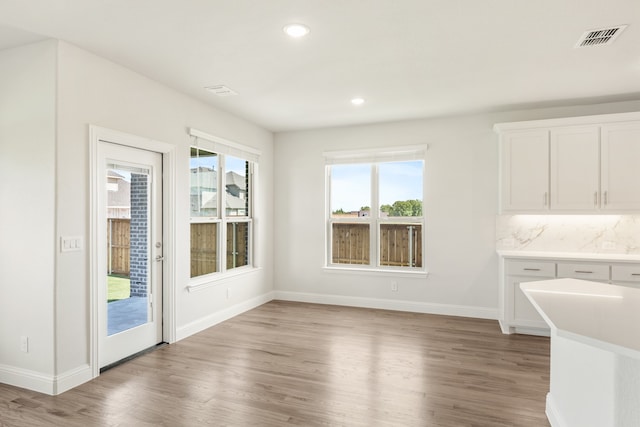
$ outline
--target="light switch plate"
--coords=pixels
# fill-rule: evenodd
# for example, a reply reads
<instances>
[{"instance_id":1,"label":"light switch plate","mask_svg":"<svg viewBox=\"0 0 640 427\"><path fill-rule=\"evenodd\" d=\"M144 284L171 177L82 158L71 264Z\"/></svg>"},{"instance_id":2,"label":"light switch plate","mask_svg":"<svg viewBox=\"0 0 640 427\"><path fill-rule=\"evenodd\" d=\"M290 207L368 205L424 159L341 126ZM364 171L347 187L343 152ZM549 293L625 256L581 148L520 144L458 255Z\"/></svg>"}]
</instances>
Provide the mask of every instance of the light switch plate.
<instances>
[{"instance_id":1,"label":"light switch plate","mask_svg":"<svg viewBox=\"0 0 640 427\"><path fill-rule=\"evenodd\" d=\"M60 243L61 247L60 248L61 252L81 251L83 247L83 241L82 236L62 236Z\"/></svg>"}]
</instances>

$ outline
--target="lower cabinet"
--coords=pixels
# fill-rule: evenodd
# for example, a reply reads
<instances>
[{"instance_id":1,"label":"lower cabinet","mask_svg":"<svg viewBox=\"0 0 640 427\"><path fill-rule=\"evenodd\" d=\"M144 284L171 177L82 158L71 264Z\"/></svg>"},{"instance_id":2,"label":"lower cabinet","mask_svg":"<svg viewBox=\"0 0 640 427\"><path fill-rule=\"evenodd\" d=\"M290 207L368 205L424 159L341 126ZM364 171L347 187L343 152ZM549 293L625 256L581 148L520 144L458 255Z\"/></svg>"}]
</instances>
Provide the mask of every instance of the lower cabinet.
<instances>
[{"instance_id":1,"label":"lower cabinet","mask_svg":"<svg viewBox=\"0 0 640 427\"><path fill-rule=\"evenodd\" d=\"M502 332L506 334L519 333L538 335L549 335L549 328L545 322L520 289L520 283L559 278L573 278L640 288L640 261L632 262L622 262L616 259L599 261L572 259L551 259L531 258L500 256L500 306L501 314L499 322Z\"/></svg>"},{"instance_id":2,"label":"lower cabinet","mask_svg":"<svg viewBox=\"0 0 640 427\"><path fill-rule=\"evenodd\" d=\"M611 269L611 282L617 285L623 286L634 287L640 289L640 265L613 265Z\"/></svg>"}]
</instances>

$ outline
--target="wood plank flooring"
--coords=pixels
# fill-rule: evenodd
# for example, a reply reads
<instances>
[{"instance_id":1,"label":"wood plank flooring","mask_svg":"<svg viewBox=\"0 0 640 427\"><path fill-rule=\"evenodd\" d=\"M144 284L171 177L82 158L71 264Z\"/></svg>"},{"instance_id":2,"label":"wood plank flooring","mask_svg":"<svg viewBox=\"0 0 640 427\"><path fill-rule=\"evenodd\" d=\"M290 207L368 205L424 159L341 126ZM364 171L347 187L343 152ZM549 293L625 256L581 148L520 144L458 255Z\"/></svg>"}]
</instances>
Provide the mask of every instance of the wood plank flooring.
<instances>
[{"instance_id":1,"label":"wood plank flooring","mask_svg":"<svg viewBox=\"0 0 640 427\"><path fill-rule=\"evenodd\" d=\"M311 304L273 301L179 342L159 349L105 372L98 378L58 396L49 396L0 384L0 426L262 426L474 426L549 426L544 411L549 378L549 339L520 335L502 336L496 321Z\"/></svg>"}]
</instances>

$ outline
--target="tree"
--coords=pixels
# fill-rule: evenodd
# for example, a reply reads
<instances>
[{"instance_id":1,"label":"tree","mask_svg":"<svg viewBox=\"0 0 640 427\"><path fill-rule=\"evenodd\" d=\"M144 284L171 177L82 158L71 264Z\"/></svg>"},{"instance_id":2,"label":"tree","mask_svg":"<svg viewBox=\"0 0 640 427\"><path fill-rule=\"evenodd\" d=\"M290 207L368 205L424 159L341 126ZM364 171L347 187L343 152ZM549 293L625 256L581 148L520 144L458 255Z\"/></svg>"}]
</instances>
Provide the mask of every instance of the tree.
<instances>
[{"instance_id":1,"label":"tree","mask_svg":"<svg viewBox=\"0 0 640 427\"><path fill-rule=\"evenodd\" d=\"M345 211L341 208L338 209L334 211L333 210L333 214L345 214Z\"/></svg>"},{"instance_id":2,"label":"tree","mask_svg":"<svg viewBox=\"0 0 640 427\"><path fill-rule=\"evenodd\" d=\"M414 199L413 200L399 201L394 202L392 206L386 205L381 206L381 211L385 212L384 208L389 206L388 216L422 216L422 201Z\"/></svg>"},{"instance_id":3,"label":"tree","mask_svg":"<svg viewBox=\"0 0 640 427\"><path fill-rule=\"evenodd\" d=\"M364 206L360 208L360 211L369 211L371 210L369 206Z\"/></svg>"}]
</instances>

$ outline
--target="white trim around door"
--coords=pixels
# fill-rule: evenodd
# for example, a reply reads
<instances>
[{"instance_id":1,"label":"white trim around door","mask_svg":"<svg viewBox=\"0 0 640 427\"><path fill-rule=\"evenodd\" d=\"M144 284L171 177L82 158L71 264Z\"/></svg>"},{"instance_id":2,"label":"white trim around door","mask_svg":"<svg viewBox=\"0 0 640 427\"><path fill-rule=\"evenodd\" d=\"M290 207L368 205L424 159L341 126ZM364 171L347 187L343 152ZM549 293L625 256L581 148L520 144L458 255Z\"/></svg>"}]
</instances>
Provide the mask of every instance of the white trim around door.
<instances>
[{"instance_id":1,"label":"white trim around door","mask_svg":"<svg viewBox=\"0 0 640 427\"><path fill-rule=\"evenodd\" d=\"M99 169L98 145L105 142L161 153L163 168L163 219L162 223L163 233L164 258L163 269L163 341L171 343L176 341L175 275L175 146L162 142L96 126L90 124L89 128L90 144L90 217L89 254L90 279L89 296L90 332L89 361L93 378L99 376L100 368L98 359L99 351L99 327L98 310L100 302L96 286L99 281L99 251L95 250L100 240L98 201L100 191L104 191L100 184L102 180L98 173Z\"/></svg>"}]
</instances>

